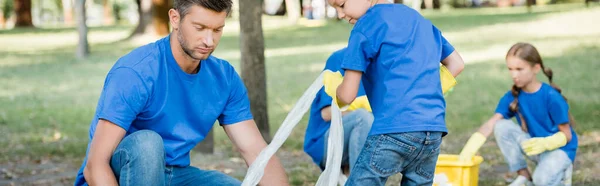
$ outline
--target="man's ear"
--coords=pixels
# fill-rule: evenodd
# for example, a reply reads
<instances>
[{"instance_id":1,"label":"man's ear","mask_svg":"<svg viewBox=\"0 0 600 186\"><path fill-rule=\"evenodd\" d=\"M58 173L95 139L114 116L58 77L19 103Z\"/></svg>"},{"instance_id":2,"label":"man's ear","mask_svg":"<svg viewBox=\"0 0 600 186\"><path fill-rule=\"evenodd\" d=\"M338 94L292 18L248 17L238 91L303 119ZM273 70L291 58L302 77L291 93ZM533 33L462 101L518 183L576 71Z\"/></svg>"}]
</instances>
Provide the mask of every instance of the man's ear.
<instances>
[{"instance_id":1,"label":"man's ear","mask_svg":"<svg viewBox=\"0 0 600 186\"><path fill-rule=\"evenodd\" d=\"M178 11L174 9L170 9L168 13L171 27L175 30L178 29L179 24L181 20L181 17Z\"/></svg>"}]
</instances>

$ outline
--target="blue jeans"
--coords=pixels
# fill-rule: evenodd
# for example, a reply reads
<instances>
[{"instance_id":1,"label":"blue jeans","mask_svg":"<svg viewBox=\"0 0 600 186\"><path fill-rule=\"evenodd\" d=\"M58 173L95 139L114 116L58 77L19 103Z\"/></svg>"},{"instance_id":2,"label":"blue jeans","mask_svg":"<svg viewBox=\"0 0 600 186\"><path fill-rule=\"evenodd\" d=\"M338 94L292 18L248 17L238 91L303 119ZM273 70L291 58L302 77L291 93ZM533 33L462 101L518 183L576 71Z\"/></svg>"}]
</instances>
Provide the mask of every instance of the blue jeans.
<instances>
[{"instance_id":1,"label":"blue jeans","mask_svg":"<svg viewBox=\"0 0 600 186\"><path fill-rule=\"evenodd\" d=\"M346 183L347 186L354 186L352 185L362 186L366 185L373 186L383 186L386 182L388 177L398 173L402 173L401 186L426 185L432 185L434 173L438 156L440 152L440 147L442 140L442 132L407 132L405 133L398 133L374 135L368 137L364 147L357 160L356 164L349 177Z\"/></svg>"},{"instance_id":2,"label":"blue jeans","mask_svg":"<svg viewBox=\"0 0 600 186\"><path fill-rule=\"evenodd\" d=\"M371 128L372 124L374 120L373 114L364 109L358 109L344 115L342 118L342 121L344 129L344 143L342 159L342 165L349 165L351 171L363 147ZM328 144L329 130L324 135L325 140L324 151L325 156L323 158L321 167L324 169L326 161L327 155L326 157Z\"/></svg>"},{"instance_id":3,"label":"blue jeans","mask_svg":"<svg viewBox=\"0 0 600 186\"><path fill-rule=\"evenodd\" d=\"M531 156L527 157L538 164L534 171L532 177L534 185L554 186L555 185L570 185L572 172L572 164L571 160L563 150L558 149L550 151L547 151L535 156ZM511 120L501 120L496 123L494 130L494 134L498 145L508 165L511 172L515 172L522 169L527 169L526 156L523 152L520 143L531 138L529 134L523 131L520 126L516 124Z\"/></svg>"},{"instance_id":4,"label":"blue jeans","mask_svg":"<svg viewBox=\"0 0 600 186\"><path fill-rule=\"evenodd\" d=\"M120 186L135 185L142 185L146 186L163 185L241 185L240 181L225 174L215 171L202 170L191 166L180 167L176 166L165 166L165 153L162 138L156 132L148 130L140 130L125 137L116 148L110 162L111 167L118 181Z\"/></svg>"}]
</instances>

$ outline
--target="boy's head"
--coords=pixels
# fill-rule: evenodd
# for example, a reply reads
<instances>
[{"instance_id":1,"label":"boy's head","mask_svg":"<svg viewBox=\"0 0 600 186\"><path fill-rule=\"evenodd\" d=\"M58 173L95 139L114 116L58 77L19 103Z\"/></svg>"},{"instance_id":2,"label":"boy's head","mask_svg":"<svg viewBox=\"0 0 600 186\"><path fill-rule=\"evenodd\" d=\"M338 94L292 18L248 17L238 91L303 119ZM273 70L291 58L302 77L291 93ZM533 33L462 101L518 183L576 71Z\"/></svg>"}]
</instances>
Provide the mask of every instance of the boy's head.
<instances>
[{"instance_id":1,"label":"boy's head","mask_svg":"<svg viewBox=\"0 0 600 186\"><path fill-rule=\"evenodd\" d=\"M354 24L361 16L365 14L370 7L376 2L379 0L327 0L330 5L334 7L337 11L338 17L341 19L346 19L349 23Z\"/></svg>"},{"instance_id":2,"label":"boy's head","mask_svg":"<svg viewBox=\"0 0 600 186\"><path fill-rule=\"evenodd\" d=\"M215 50L220 40L227 15L230 13L232 5L232 0L174 0L174 8L169 11L169 17L173 32L186 55L195 60L204 60Z\"/></svg>"}]
</instances>

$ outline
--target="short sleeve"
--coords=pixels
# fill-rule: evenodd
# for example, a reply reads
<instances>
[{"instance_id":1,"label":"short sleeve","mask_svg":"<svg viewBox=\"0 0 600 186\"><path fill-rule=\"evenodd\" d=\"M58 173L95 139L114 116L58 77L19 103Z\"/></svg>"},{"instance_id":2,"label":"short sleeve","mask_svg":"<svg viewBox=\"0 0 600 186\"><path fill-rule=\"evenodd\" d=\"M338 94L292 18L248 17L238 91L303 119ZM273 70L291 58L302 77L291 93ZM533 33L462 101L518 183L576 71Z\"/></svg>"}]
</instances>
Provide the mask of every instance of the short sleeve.
<instances>
[{"instance_id":1,"label":"short sleeve","mask_svg":"<svg viewBox=\"0 0 600 186\"><path fill-rule=\"evenodd\" d=\"M367 67L370 63L371 59L372 59L376 52L373 48L372 44L367 38L367 37L360 32L356 31L352 31L344 57L340 68L351 70L365 72Z\"/></svg>"},{"instance_id":2,"label":"short sleeve","mask_svg":"<svg viewBox=\"0 0 600 186\"><path fill-rule=\"evenodd\" d=\"M226 104L224 109L218 118L219 123L223 125L234 124L243 121L253 119L250 107L250 102L247 94L247 90L242 80L232 67L229 77L230 86L229 96Z\"/></svg>"},{"instance_id":3,"label":"short sleeve","mask_svg":"<svg viewBox=\"0 0 600 186\"><path fill-rule=\"evenodd\" d=\"M505 119L509 119L513 117L514 117L515 113L511 111L510 111L509 107L514 98L509 90L502 98L501 98L496 108L495 113L501 114Z\"/></svg>"},{"instance_id":4,"label":"short sleeve","mask_svg":"<svg viewBox=\"0 0 600 186\"><path fill-rule=\"evenodd\" d=\"M122 67L112 70L107 76L99 101L97 109L98 118L101 119L107 120L121 127L126 130L128 130L132 123L136 118L138 114L142 112L149 97L147 88L138 74L132 69Z\"/></svg>"},{"instance_id":5,"label":"short sleeve","mask_svg":"<svg viewBox=\"0 0 600 186\"><path fill-rule=\"evenodd\" d=\"M434 30L434 32L438 32L435 34L439 34L441 38L441 56L440 61L444 60L446 58L455 51L455 49L443 35L440 30L437 29L437 27L433 26Z\"/></svg>"}]
</instances>

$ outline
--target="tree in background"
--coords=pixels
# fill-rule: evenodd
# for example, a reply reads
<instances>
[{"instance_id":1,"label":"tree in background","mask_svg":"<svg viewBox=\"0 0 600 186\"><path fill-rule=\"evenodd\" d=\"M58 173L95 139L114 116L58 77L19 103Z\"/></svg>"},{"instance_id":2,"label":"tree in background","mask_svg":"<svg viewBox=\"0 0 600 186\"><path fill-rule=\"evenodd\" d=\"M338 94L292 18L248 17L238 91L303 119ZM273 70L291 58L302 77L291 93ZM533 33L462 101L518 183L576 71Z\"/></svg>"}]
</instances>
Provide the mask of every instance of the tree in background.
<instances>
[{"instance_id":1,"label":"tree in background","mask_svg":"<svg viewBox=\"0 0 600 186\"><path fill-rule=\"evenodd\" d=\"M86 0L75 0L75 8L77 19L77 27L79 38L77 47L76 52L76 56L81 59L86 58L89 54L89 46L87 37L88 31L87 25L86 22L86 11L85 4Z\"/></svg>"},{"instance_id":2,"label":"tree in background","mask_svg":"<svg viewBox=\"0 0 600 186\"><path fill-rule=\"evenodd\" d=\"M261 134L266 141L270 142L271 138L269 132L269 127L267 103L266 80L264 48L264 40L262 26L262 10L263 0L240 0L239 6L244 8L239 8L240 14L239 20L240 24L240 37L241 59L241 76L248 90L248 94L250 101L250 108Z\"/></svg>"},{"instance_id":3,"label":"tree in background","mask_svg":"<svg viewBox=\"0 0 600 186\"><path fill-rule=\"evenodd\" d=\"M14 9L16 16L15 27L33 27L31 9L31 0L14 0Z\"/></svg>"},{"instance_id":4,"label":"tree in background","mask_svg":"<svg viewBox=\"0 0 600 186\"><path fill-rule=\"evenodd\" d=\"M138 7L139 18L137 27L133 32L130 37L134 37L143 35L148 34L148 35L163 36L167 35L169 32L169 24L168 11L172 6L172 0L135 0Z\"/></svg>"}]
</instances>

